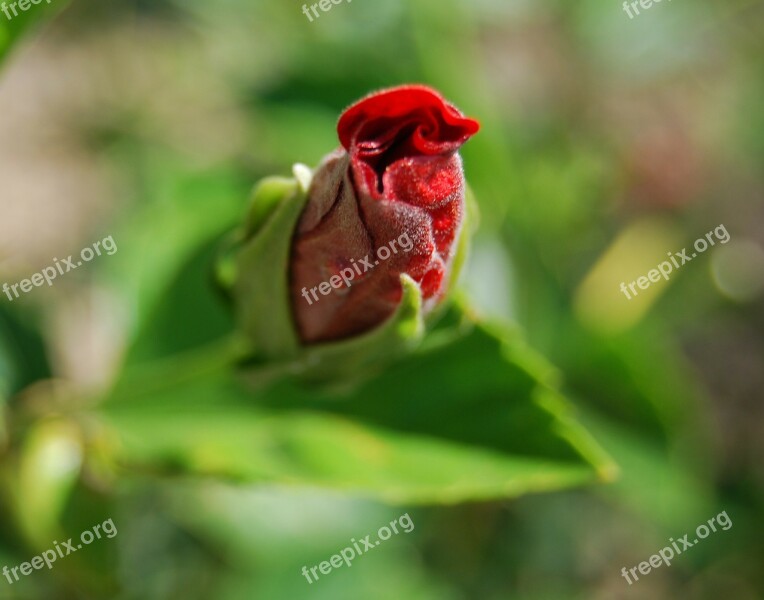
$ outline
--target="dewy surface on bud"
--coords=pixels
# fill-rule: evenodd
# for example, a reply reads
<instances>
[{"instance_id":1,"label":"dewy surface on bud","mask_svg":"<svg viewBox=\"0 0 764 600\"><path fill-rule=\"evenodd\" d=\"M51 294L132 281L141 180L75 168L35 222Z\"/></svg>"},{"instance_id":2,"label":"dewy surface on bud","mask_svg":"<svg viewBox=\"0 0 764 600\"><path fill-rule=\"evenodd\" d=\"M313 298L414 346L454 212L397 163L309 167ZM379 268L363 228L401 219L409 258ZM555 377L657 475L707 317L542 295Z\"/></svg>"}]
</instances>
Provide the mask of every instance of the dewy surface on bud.
<instances>
[{"instance_id":1,"label":"dewy surface on bud","mask_svg":"<svg viewBox=\"0 0 764 600\"><path fill-rule=\"evenodd\" d=\"M466 117L434 90L423 86L402 86L373 94L345 110L338 123L338 135L343 148L325 157L312 178L306 203L293 238L290 261L290 290L292 310L301 343L308 344L344 339L374 329L394 313L402 296L401 275L407 275L419 285L425 313L432 310L444 297L465 212L465 180L458 148L480 129L477 122Z\"/></svg>"}]
</instances>

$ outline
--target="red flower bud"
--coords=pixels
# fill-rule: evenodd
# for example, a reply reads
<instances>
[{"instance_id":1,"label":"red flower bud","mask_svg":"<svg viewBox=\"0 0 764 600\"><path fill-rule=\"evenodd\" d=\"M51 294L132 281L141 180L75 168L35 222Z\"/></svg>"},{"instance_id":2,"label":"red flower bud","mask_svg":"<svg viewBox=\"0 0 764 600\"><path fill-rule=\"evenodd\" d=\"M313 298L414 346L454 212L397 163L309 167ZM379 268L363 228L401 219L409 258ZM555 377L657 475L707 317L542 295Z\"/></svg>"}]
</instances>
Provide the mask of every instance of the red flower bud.
<instances>
[{"instance_id":1,"label":"red flower bud","mask_svg":"<svg viewBox=\"0 0 764 600\"><path fill-rule=\"evenodd\" d=\"M307 202L293 240L291 262L291 292L293 312L302 343L315 343L346 338L373 329L393 314L402 296L400 274L407 274L420 285L426 313L442 299L447 288L452 260L464 213L465 182L458 148L480 128L477 122L466 117L432 89L422 86L403 86L375 93L347 109L338 122L338 134L343 147L325 158L314 175Z\"/></svg>"}]
</instances>

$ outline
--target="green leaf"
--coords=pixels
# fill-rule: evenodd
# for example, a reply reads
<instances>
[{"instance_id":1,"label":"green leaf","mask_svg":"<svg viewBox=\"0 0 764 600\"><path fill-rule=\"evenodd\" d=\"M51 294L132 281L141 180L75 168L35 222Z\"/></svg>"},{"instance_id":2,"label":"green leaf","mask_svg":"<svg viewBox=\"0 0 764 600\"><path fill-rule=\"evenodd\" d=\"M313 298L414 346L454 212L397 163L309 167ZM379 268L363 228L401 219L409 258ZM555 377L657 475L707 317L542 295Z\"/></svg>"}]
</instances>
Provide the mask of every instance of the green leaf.
<instances>
[{"instance_id":1,"label":"green leaf","mask_svg":"<svg viewBox=\"0 0 764 600\"><path fill-rule=\"evenodd\" d=\"M129 469L206 475L241 481L329 488L397 503L448 503L513 497L524 493L550 490L612 478L615 466L573 418L571 408L548 384L552 370L515 335L494 328L475 325L465 334L432 340L381 374L342 395L333 390L310 388L288 377L256 393L224 372L160 392L134 395L122 402L102 406L102 415L119 440L113 458Z\"/></svg>"},{"instance_id":2,"label":"green leaf","mask_svg":"<svg viewBox=\"0 0 764 600\"><path fill-rule=\"evenodd\" d=\"M219 249L220 240L214 239L199 249L177 273L161 297L161 302L150 312L151 316L145 320L141 329L130 350L129 362L133 365L137 363L148 364L155 360L191 351L217 340L234 329L232 314L222 296L213 286L213 272Z\"/></svg>"},{"instance_id":3,"label":"green leaf","mask_svg":"<svg viewBox=\"0 0 764 600\"><path fill-rule=\"evenodd\" d=\"M616 499L653 526L659 526L666 537L684 529L688 530L704 520L714 508L713 489L694 465L696 453L682 460L680 454L668 450L653 439L630 428L591 412L580 417L619 463L622 475L616 483L602 492L609 497Z\"/></svg>"},{"instance_id":4,"label":"green leaf","mask_svg":"<svg viewBox=\"0 0 764 600\"><path fill-rule=\"evenodd\" d=\"M693 379L692 371L679 350L660 325L645 323L639 328L614 336L603 336L589 330L573 319L557 320L558 343L550 351L556 364L564 364L568 387L586 400L586 405L607 417L640 431L665 447L670 439L680 437L687 441L697 438L704 426L696 417L701 413L698 402L705 392Z\"/></svg>"}]
</instances>

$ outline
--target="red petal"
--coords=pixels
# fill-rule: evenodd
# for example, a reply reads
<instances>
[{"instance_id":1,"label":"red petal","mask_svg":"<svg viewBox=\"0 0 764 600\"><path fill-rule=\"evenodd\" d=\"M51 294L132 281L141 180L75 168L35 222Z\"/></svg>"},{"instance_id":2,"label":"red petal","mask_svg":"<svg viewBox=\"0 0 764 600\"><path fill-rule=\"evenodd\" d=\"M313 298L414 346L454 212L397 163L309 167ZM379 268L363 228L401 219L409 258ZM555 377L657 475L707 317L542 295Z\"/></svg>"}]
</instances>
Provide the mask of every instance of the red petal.
<instances>
[{"instance_id":1,"label":"red petal","mask_svg":"<svg viewBox=\"0 0 764 600\"><path fill-rule=\"evenodd\" d=\"M479 130L479 123L466 117L433 89L420 85L407 85L380 91L361 100L346 110L338 121L338 132L341 143L347 151L358 150L370 154L382 152L403 130L410 129L411 145L418 154L439 154L456 150L468 139Z\"/></svg>"}]
</instances>

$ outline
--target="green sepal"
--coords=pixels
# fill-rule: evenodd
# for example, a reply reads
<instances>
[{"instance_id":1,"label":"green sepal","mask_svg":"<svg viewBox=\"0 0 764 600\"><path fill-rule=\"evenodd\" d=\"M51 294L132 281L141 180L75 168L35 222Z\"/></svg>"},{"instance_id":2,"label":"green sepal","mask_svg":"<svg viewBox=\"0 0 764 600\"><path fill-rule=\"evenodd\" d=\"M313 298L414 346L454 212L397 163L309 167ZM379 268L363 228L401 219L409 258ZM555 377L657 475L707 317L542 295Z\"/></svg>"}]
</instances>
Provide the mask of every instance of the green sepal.
<instances>
[{"instance_id":1,"label":"green sepal","mask_svg":"<svg viewBox=\"0 0 764 600\"><path fill-rule=\"evenodd\" d=\"M240 327L253 343L255 355L274 359L293 359L299 354L300 346L292 315L289 288L290 255L293 235L307 200L311 176L309 169L302 165L294 165L294 179L275 177L263 179L254 190L250 208L243 229L235 235L227 254L218 267L218 274L222 285L227 287L232 298Z\"/></svg>"},{"instance_id":2,"label":"green sepal","mask_svg":"<svg viewBox=\"0 0 764 600\"><path fill-rule=\"evenodd\" d=\"M416 348L424 337L425 329L422 308L422 295L418 284L405 273L400 278L403 292L400 304L392 316L370 332L345 340L330 342L303 347L296 360L277 363L250 364L244 371L245 378L256 385L268 384L273 378L288 374L294 375L305 381L323 383L339 381L350 386L372 375L397 358L404 356Z\"/></svg>"}]
</instances>

